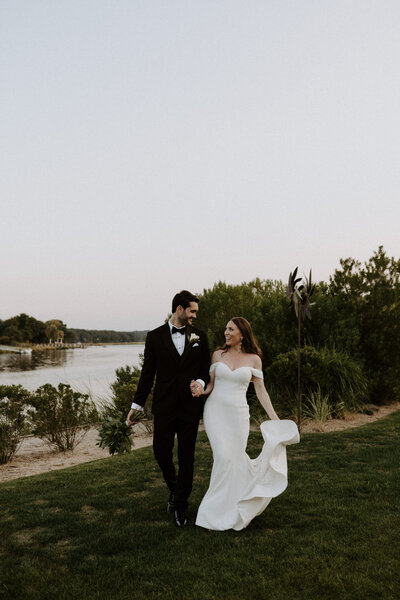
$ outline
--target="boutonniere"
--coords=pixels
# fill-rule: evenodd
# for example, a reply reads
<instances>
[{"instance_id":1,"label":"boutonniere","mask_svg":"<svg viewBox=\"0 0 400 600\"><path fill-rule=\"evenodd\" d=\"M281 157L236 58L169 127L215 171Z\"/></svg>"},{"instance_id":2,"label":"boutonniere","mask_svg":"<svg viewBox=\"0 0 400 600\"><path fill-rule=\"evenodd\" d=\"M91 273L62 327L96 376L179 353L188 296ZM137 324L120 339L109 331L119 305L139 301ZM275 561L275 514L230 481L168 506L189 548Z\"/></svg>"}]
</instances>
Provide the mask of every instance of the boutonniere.
<instances>
[{"instance_id":1,"label":"boutonniere","mask_svg":"<svg viewBox=\"0 0 400 600\"><path fill-rule=\"evenodd\" d=\"M194 333L191 333L190 337L189 338L189 343L191 343L198 342L200 338L199 336Z\"/></svg>"}]
</instances>

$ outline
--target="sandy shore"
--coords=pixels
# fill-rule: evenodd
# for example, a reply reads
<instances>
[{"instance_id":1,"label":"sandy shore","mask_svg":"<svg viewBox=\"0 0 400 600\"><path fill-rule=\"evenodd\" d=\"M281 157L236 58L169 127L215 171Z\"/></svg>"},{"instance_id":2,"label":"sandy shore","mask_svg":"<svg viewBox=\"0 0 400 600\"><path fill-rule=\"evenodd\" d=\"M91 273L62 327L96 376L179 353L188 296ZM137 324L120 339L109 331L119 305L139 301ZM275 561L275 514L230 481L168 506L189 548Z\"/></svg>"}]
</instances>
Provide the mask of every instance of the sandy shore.
<instances>
[{"instance_id":1,"label":"sandy shore","mask_svg":"<svg viewBox=\"0 0 400 600\"><path fill-rule=\"evenodd\" d=\"M96 444L98 440L98 428L92 427L85 433L83 438L73 450L64 453L55 451L50 448L47 443L38 438L31 436L24 438L16 454L10 463L4 465L0 465L0 482L33 475L68 467L95 460L110 457L108 450L99 448ZM134 449L150 445L152 444L152 435L145 434L141 428L134 430Z\"/></svg>"},{"instance_id":2,"label":"sandy shore","mask_svg":"<svg viewBox=\"0 0 400 600\"><path fill-rule=\"evenodd\" d=\"M83 438L73 451L62 453L51 450L47 444L38 438L32 437L24 438L15 456L11 462L0 466L0 482L33 475L68 467L98 459L110 457L108 450L102 450L96 444L98 437L98 430L93 427L86 432ZM360 413L346 415L345 419L333 419L324 424L313 422L307 423L302 426L302 433L326 432L342 430L363 425L377 420L400 409L400 401L387 406L376 408L373 415L368 415ZM134 449L151 445L153 436L145 434L138 424L134 433Z\"/></svg>"}]
</instances>

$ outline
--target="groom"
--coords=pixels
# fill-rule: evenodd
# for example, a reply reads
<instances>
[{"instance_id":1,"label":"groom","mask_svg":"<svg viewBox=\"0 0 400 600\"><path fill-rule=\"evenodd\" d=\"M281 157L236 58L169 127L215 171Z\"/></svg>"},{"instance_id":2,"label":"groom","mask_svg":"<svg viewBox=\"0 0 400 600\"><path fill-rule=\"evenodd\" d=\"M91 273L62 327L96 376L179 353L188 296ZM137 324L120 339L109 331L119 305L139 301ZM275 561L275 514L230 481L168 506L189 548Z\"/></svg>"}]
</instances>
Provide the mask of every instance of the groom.
<instances>
[{"instance_id":1,"label":"groom","mask_svg":"<svg viewBox=\"0 0 400 600\"><path fill-rule=\"evenodd\" d=\"M155 376L156 380L153 396L154 431L153 442L154 455L160 467L170 492L167 510L174 513L175 524L183 528L187 523L187 515L188 499L192 490L195 447L199 421L201 416L204 402L201 395L209 378L210 359L207 336L201 331L191 326L198 313L198 298L185 289L174 296L172 303L172 316L167 323L148 333L145 346L143 367L132 407L127 418L128 422L135 419L135 412L142 409L152 388ZM173 451L175 435L177 433L178 451L178 475L173 462ZM190 387L192 383L193 395Z\"/></svg>"}]
</instances>

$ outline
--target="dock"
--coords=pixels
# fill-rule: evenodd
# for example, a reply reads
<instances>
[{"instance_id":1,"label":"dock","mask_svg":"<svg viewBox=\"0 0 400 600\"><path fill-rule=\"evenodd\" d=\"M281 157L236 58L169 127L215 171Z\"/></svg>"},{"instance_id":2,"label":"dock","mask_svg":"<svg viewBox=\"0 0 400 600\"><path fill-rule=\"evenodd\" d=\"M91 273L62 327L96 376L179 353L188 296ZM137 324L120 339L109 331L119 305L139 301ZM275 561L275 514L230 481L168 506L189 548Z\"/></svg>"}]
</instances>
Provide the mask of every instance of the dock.
<instances>
[{"instance_id":1,"label":"dock","mask_svg":"<svg viewBox=\"0 0 400 600\"><path fill-rule=\"evenodd\" d=\"M31 354L33 349L29 348L17 347L5 345L0 345L0 350L2 350L8 352L12 352L20 354Z\"/></svg>"}]
</instances>

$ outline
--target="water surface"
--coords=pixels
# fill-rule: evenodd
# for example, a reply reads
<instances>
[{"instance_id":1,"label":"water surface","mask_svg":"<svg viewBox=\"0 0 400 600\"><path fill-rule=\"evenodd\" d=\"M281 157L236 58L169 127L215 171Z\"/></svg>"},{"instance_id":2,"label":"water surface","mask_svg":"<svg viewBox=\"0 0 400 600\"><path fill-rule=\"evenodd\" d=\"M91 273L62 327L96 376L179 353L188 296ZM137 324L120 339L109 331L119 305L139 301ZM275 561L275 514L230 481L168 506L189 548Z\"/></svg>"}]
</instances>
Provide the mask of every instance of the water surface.
<instances>
[{"instance_id":1,"label":"water surface","mask_svg":"<svg viewBox=\"0 0 400 600\"><path fill-rule=\"evenodd\" d=\"M52 349L39 352L35 351L30 355L23 355L11 353L0 354L0 385L7 384L19 384L31 391L46 383L50 383L55 386L61 382L70 384L75 390L86 393L90 392L95 399L105 399L110 397L110 385L115 379L115 370L125 365L138 366L140 362L139 354L143 353L145 344L121 345L89 346L85 348L79 348L62 350Z\"/></svg>"}]
</instances>

